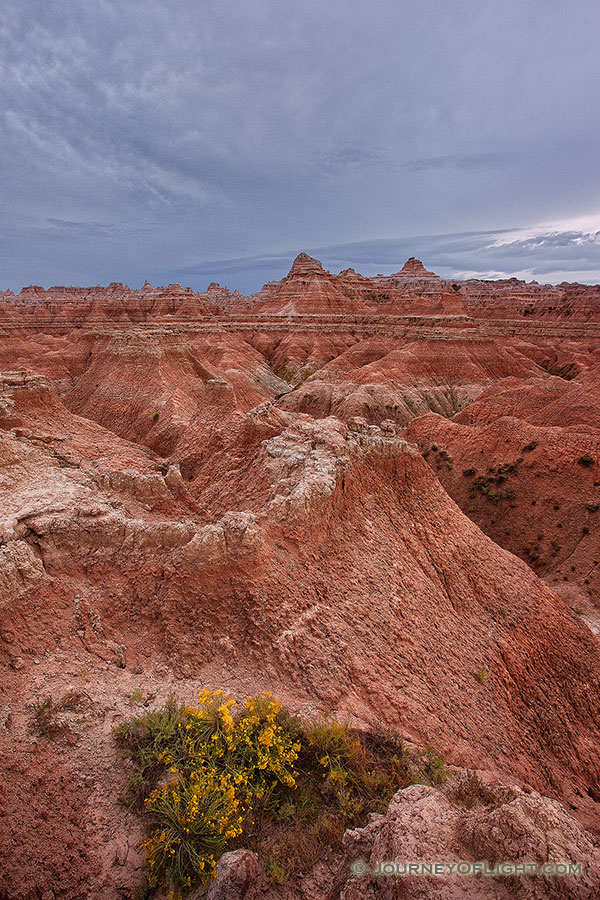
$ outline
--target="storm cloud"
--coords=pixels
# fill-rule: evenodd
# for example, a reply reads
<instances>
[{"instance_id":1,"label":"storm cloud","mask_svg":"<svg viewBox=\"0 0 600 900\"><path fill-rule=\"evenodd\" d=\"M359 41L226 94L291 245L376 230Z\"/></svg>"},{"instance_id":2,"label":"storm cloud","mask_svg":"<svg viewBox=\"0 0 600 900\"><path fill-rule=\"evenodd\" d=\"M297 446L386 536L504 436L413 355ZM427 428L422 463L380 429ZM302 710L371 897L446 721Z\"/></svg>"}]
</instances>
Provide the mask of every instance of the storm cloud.
<instances>
[{"instance_id":1,"label":"storm cloud","mask_svg":"<svg viewBox=\"0 0 600 900\"><path fill-rule=\"evenodd\" d=\"M368 274L397 270L408 255L418 255L440 274L520 274L540 280L600 280L599 216L600 206L598 96L600 86L599 9L595 0L545 0L376 2L296 0L205 0L201 3L98 0L92 4L63 0L5 0L0 19L0 168L0 289L38 284L181 281L201 290L213 278L248 292L284 273L297 250L314 251L334 270L350 264Z\"/></svg>"}]
</instances>

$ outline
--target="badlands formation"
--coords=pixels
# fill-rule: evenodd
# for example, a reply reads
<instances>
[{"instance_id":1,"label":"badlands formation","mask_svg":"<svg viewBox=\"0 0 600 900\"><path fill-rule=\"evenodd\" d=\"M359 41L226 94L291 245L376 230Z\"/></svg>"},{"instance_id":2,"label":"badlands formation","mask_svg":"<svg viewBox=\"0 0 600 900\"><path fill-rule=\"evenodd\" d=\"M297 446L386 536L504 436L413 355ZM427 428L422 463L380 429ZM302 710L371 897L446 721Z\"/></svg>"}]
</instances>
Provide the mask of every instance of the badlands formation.
<instances>
[{"instance_id":1,"label":"badlands formation","mask_svg":"<svg viewBox=\"0 0 600 900\"><path fill-rule=\"evenodd\" d=\"M203 295L180 287L27 288L0 294L0 637L1 691L0 897L4 900L109 900L142 897L141 818L121 802L127 776L111 732L136 711L134 697L192 702L199 690L222 688L238 698L268 690L308 717L325 710L359 728L392 727L414 745L435 747L452 769L477 771L497 799L466 809L440 788L417 784L397 793L386 812L347 832L333 868L323 865L282 886L262 873L216 881L214 896L361 900L365 898L565 898L595 900L600 889L600 287L501 281L445 282L411 258L398 273L367 278L350 269L334 275L302 253L284 279L247 298L212 283ZM573 878L359 878L349 867L361 859L581 861L583 874ZM73 693L80 700L55 738L32 730L34 705Z\"/></svg>"}]
</instances>

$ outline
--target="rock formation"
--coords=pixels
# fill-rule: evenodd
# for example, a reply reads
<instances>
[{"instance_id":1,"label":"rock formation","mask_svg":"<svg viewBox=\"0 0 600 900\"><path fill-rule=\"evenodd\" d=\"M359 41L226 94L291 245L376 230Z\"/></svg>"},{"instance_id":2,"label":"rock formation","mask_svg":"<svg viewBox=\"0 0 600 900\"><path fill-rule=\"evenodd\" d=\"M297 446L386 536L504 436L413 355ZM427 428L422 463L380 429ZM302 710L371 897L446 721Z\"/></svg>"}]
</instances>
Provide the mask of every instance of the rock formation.
<instances>
[{"instance_id":1,"label":"rock formation","mask_svg":"<svg viewBox=\"0 0 600 900\"><path fill-rule=\"evenodd\" d=\"M221 884L288 897L329 895L336 898L464 896L454 880L384 883L348 874L354 851L373 864L384 854L443 854L448 859L534 855L585 855L588 866L583 880L521 882L472 882L472 897L595 897L600 889L597 834L600 830L600 562L600 418L600 293L598 287L444 281L413 258L395 275L366 278L350 269L334 275L302 253L284 279L248 299L212 283L202 295L181 287L30 288L0 296L0 624L2 772L8 788L0 801L1 896L10 900L44 897L113 899L134 894L141 884L140 820L119 803L126 777L116 760L111 728L132 713L134 694L190 701L201 687L225 688L238 697L269 690L306 715L325 709L361 728L394 727L408 742L436 747L455 768L486 770L497 801L466 810L450 793L420 786L399 793L386 814L345 835L344 877L333 882L317 870L279 894L244 854L223 862ZM47 697L72 699L54 739L31 731L35 707Z\"/></svg>"}]
</instances>

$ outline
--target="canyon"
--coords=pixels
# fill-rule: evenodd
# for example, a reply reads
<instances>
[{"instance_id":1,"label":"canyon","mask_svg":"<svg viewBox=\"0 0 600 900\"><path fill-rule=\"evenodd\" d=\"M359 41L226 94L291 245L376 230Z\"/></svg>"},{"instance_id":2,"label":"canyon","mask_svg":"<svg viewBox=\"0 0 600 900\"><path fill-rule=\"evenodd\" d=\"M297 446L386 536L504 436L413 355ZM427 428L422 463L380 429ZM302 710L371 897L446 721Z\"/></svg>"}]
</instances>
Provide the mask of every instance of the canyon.
<instances>
[{"instance_id":1,"label":"canyon","mask_svg":"<svg viewBox=\"0 0 600 900\"><path fill-rule=\"evenodd\" d=\"M375 897L596 898L600 892L600 286L442 279L412 257L397 273L367 278L349 268L336 275L302 252L284 278L247 297L213 283L201 294L180 286L30 287L0 295L0 676L2 900L134 898L142 883L141 818L121 803L126 777L111 732L139 706L163 703L169 695L190 703L201 688L223 688L235 698L269 691L306 717L325 711L361 729L394 728L410 745L435 747L455 772L479 772L501 798L492 810L463 811L440 790L419 784L398 793L388 811L345 835L346 877L338 881L318 867L298 883L278 887L261 875L246 896L351 900ZM572 857L584 864L583 878L439 881L426 876L391 884L350 877L349 862L358 856L463 859L536 857L544 840L557 861ZM34 733L32 712L44 698L76 697L56 738Z\"/></svg>"}]
</instances>

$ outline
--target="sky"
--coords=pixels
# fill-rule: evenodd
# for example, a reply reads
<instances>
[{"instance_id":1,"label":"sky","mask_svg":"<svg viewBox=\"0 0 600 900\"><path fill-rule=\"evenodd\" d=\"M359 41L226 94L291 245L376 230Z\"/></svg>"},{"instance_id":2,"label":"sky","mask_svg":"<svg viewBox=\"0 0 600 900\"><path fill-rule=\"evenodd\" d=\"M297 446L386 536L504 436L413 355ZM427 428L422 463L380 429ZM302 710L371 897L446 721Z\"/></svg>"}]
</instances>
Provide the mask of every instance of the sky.
<instances>
[{"instance_id":1,"label":"sky","mask_svg":"<svg viewBox=\"0 0 600 900\"><path fill-rule=\"evenodd\" d=\"M286 273L297 252L310 251L333 271L352 266L367 275L397 271L409 255L421 256L426 267L449 277L518 275L528 280L600 282L600 5L594 0L370 0L142 0L3 0L0 18L0 291L34 284L94 284L120 280L132 286L178 282L202 291L212 279L247 293Z\"/></svg>"}]
</instances>

